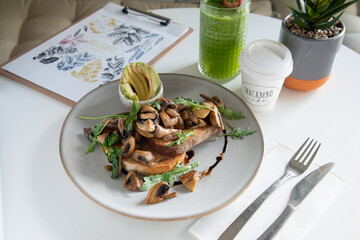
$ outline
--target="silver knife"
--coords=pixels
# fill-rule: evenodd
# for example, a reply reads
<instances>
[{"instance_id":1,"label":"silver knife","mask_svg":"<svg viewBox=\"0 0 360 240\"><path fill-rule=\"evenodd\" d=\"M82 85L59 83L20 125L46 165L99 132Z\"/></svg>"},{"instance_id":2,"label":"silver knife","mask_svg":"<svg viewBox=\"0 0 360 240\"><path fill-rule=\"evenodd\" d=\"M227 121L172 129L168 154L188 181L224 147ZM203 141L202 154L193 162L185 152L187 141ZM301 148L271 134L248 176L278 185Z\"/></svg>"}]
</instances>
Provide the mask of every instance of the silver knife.
<instances>
[{"instance_id":1,"label":"silver knife","mask_svg":"<svg viewBox=\"0 0 360 240\"><path fill-rule=\"evenodd\" d=\"M276 220L257 240L269 240L273 238L281 228L286 221L289 217L300 204L323 178L332 168L334 165L334 163L327 163L312 172L295 185L292 191L290 199L288 202L287 206L280 216Z\"/></svg>"}]
</instances>

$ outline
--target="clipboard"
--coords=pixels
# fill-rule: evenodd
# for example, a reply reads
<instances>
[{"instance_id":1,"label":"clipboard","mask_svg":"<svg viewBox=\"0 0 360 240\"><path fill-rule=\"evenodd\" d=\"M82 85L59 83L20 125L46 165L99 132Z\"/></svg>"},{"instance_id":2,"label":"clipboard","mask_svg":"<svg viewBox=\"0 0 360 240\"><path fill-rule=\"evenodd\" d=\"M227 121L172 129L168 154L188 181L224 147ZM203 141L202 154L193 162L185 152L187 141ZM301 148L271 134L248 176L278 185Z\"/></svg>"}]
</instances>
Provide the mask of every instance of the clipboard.
<instances>
[{"instance_id":1,"label":"clipboard","mask_svg":"<svg viewBox=\"0 0 360 240\"><path fill-rule=\"evenodd\" d=\"M188 36L192 33L194 29L172 22L168 18L148 12L122 6L112 3L108 3L102 8L50 37L31 49L11 59L0 66L0 74L5 76L71 107L87 93L103 84L120 79L123 68L131 62L140 61L152 65Z\"/></svg>"}]
</instances>

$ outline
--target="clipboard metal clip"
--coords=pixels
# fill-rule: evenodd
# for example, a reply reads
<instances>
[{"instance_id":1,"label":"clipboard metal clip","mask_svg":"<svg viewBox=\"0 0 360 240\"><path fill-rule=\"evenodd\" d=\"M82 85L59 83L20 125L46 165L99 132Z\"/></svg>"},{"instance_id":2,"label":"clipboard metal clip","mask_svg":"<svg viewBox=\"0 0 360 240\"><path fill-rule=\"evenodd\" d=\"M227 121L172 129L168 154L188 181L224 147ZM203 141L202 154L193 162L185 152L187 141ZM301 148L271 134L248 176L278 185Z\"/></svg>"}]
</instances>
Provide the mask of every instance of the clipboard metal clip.
<instances>
[{"instance_id":1,"label":"clipboard metal clip","mask_svg":"<svg viewBox=\"0 0 360 240\"><path fill-rule=\"evenodd\" d=\"M128 14L132 14L138 16L143 16L149 19L149 20L158 22L160 19L160 25L165 26L169 25L171 21L171 19L149 12L142 10L128 7L124 7L122 10L123 13Z\"/></svg>"}]
</instances>

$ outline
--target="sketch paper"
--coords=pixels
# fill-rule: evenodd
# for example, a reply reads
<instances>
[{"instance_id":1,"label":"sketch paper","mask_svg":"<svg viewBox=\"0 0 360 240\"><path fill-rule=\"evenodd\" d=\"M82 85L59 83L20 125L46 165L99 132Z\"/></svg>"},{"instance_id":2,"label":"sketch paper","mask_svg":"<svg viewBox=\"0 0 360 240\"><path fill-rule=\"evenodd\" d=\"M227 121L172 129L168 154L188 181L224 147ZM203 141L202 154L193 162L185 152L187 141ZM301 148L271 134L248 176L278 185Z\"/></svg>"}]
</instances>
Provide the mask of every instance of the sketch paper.
<instances>
[{"instance_id":1,"label":"sketch paper","mask_svg":"<svg viewBox=\"0 0 360 240\"><path fill-rule=\"evenodd\" d=\"M97 87L110 81L118 80L121 76L123 68L131 62L143 62L147 63L182 36L190 28L178 24L172 23L165 27L144 17L122 13L122 6L113 3L109 3L88 17L75 24L14 60L2 66L3 69L40 86L76 102L87 93Z\"/></svg>"}]
</instances>

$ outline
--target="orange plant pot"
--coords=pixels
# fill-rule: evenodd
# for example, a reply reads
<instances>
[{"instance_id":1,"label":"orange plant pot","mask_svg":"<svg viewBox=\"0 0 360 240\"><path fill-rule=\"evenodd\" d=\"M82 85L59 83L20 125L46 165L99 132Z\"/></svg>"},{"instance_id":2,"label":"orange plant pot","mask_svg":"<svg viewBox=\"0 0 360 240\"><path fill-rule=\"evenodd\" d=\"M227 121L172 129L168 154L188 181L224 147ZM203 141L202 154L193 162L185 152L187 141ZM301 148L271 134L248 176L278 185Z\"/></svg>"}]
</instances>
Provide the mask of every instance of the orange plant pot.
<instances>
[{"instance_id":1,"label":"orange plant pot","mask_svg":"<svg viewBox=\"0 0 360 240\"><path fill-rule=\"evenodd\" d=\"M330 77L330 75L326 77L318 80L303 80L294 78L290 76L285 79L284 84L285 86L295 90L302 91L308 91L316 89L320 87L326 83Z\"/></svg>"}]
</instances>

